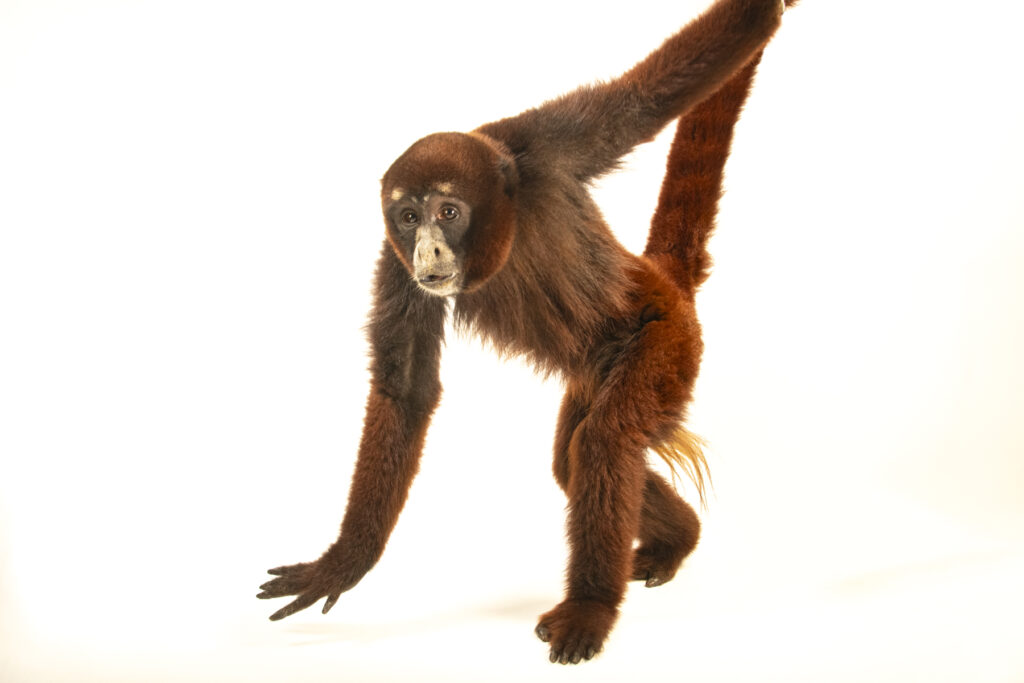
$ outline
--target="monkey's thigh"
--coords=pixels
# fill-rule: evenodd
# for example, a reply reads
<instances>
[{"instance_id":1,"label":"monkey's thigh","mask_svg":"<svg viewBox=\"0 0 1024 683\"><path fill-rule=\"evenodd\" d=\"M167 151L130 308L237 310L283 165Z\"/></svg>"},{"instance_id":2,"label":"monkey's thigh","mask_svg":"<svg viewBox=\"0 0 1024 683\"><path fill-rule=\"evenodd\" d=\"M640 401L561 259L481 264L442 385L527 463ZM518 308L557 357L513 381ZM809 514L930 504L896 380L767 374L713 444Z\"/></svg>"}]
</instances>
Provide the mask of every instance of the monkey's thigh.
<instances>
[{"instance_id":1,"label":"monkey's thigh","mask_svg":"<svg viewBox=\"0 0 1024 683\"><path fill-rule=\"evenodd\" d=\"M601 383L591 404L588 417L609 421L609 427L614 425L629 444L644 448L656 445L675 432L691 398L702 350L699 327L694 318L683 314L689 311L684 310L647 323L620 354Z\"/></svg>"}]
</instances>

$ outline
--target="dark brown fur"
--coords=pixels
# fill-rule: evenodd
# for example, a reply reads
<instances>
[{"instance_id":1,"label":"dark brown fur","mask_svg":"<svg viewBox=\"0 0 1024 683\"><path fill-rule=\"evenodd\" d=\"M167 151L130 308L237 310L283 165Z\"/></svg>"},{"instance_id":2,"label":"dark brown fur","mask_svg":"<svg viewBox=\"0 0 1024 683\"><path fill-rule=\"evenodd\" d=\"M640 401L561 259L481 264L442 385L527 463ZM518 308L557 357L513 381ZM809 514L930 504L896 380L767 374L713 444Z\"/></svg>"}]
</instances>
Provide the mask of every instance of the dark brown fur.
<instances>
[{"instance_id":1,"label":"dark brown fur","mask_svg":"<svg viewBox=\"0 0 1024 683\"><path fill-rule=\"evenodd\" d=\"M670 580L697 542L700 526L695 512L646 463L647 450L672 444L691 396L703 349L693 294L707 274L706 240L712 228L733 127L752 80L760 51L780 23L779 0L721 0L630 71L609 83L586 87L517 116L485 125L470 134L444 133L418 140L387 172L381 188L389 238L378 263L375 300L369 326L373 379L349 503L338 539L318 561L274 569L259 598L298 596L270 618L281 619L326 597L324 613L378 561L416 472L426 430L441 393L438 371L446 308L444 299L421 290L411 278L413 255L410 239L388 214L397 196L438 188L472 206L472 227L452 245L465 279L452 309L457 323L490 339L501 353L526 356L542 373L557 373L567 382L555 439L554 474L569 498L568 537L571 550L565 600L540 618L536 634L550 645L551 661L576 663L599 652L613 624L630 578L655 586ZM631 255L616 241L589 194L587 182L615 168L621 157L681 115L659 204L644 256Z\"/></svg>"}]
</instances>

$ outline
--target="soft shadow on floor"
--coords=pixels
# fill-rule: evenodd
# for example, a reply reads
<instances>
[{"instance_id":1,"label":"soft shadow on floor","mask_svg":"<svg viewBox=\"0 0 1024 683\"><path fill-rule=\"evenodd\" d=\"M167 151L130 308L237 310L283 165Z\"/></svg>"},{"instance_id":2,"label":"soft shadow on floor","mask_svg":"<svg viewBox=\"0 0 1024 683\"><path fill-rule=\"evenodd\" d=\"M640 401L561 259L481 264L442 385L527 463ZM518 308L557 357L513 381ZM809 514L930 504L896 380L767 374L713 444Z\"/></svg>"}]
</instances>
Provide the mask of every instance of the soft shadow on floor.
<instances>
[{"instance_id":1,"label":"soft shadow on floor","mask_svg":"<svg viewBox=\"0 0 1024 683\"><path fill-rule=\"evenodd\" d=\"M475 621L492 620L521 622L532 625L534 620L554 605L551 598L530 597L518 600L509 600L476 606L462 607L448 611L406 620L372 624L299 623L287 628L287 632L303 639L290 644L296 646L318 645L330 643L377 641L386 638L413 636L466 625Z\"/></svg>"}]
</instances>

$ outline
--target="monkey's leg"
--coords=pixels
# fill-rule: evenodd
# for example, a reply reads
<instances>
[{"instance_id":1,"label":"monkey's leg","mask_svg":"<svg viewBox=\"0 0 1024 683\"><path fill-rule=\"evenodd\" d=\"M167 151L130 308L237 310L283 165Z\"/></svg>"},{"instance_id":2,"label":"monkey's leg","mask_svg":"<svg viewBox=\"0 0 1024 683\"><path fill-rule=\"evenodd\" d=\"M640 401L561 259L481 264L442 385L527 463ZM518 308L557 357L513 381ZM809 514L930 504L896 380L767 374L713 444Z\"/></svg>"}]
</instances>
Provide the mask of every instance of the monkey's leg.
<instances>
[{"instance_id":1,"label":"monkey's leg","mask_svg":"<svg viewBox=\"0 0 1024 683\"><path fill-rule=\"evenodd\" d=\"M695 549L700 533L700 522L694 509L679 496L669 483L657 474L648 470L645 485L643 507L638 537L640 544L634 552L632 579L645 581L648 587L660 586L673 578L682 562Z\"/></svg>"},{"instance_id":2,"label":"monkey's leg","mask_svg":"<svg viewBox=\"0 0 1024 683\"><path fill-rule=\"evenodd\" d=\"M696 372L687 354L689 346L680 342L681 326L670 320L656 320L648 323L623 353L594 394L588 411L571 433L564 465L556 458L556 477L566 480L570 504L568 526L570 557L565 601L541 617L536 634L551 645L550 660L567 664L590 658L599 651L613 625L628 582L633 573L633 542L639 533L647 477L646 450L653 435L664 432L671 421L678 417ZM582 392L570 392L562 406L558 441L564 442L564 435L583 409Z\"/></svg>"},{"instance_id":3,"label":"monkey's leg","mask_svg":"<svg viewBox=\"0 0 1024 683\"><path fill-rule=\"evenodd\" d=\"M601 648L617 616L617 608L623 597L631 569L632 544L638 529L645 477L644 450L642 445L630 444L622 433L615 434L599 424L607 419L601 412L592 410L574 431L568 451L568 494L570 501L568 525L570 556L565 600L541 617L536 630L538 637L551 644L550 658L552 662L573 663L593 657Z\"/></svg>"},{"instance_id":4,"label":"monkey's leg","mask_svg":"<svg viewBox=\"0 0 1024 683\"><path fill-rule=\"evenodd\" d=\"M683 561L696 546L700 531L700 522L693 508L682 499L670 485L656 473L647 467L638 535L639 547L634 551L632 579L645 581L648 587L660 586L672 579ZM586 416L591 402L585 388L577 383L571 383L567 388L561 405L555 437L553 471L559 486L568 493L569 487L569 447L574 432Z\"/></svg>"}]
</instances>

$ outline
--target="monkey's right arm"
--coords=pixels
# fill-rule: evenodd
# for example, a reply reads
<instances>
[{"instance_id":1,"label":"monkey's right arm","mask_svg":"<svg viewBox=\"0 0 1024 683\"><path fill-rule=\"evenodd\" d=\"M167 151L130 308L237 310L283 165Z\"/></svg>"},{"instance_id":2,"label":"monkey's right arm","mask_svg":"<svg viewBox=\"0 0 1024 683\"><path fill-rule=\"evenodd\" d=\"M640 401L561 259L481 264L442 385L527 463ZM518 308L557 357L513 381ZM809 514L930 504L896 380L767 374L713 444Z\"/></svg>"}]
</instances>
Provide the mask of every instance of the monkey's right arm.
<instances>
[{"instance_id":1,"label":"monkey's right arm","mask_svg":"<svg viewBox=\"0 0 1024 683\"><path fill-rule=\"evenodd\" d=\"M440 397L439 365L446 301L419 291L387 242L377 266L374 307L368 328L373 356L372 371L373 377L355 471L352 479L348 503L338 538L318 560L269 570L275 578L261 585L261 600L296 595L295 600L271 615L271 620L282 619L327 597L323 610L326 614L341 594L356 585L378 560L404 504L418 465L428 424Z\"/></svg>"},{"instance_id":2,"label":"monkey's right arm","mask_svg":"<svg viewBox=\"0 0 1024 683\"><path fill-rule=\"evenodd\" d=\"M784 6L783 0L719 0L622 76L605 84L585 86L517 116L481 126L481 132L504 142L528 169L530 162L567 171L578 179L587 180L614 169L619 159L639 144L652 140L665 126L714 92L762 48L779 26Z\"/></svg>"}]
</instances>

